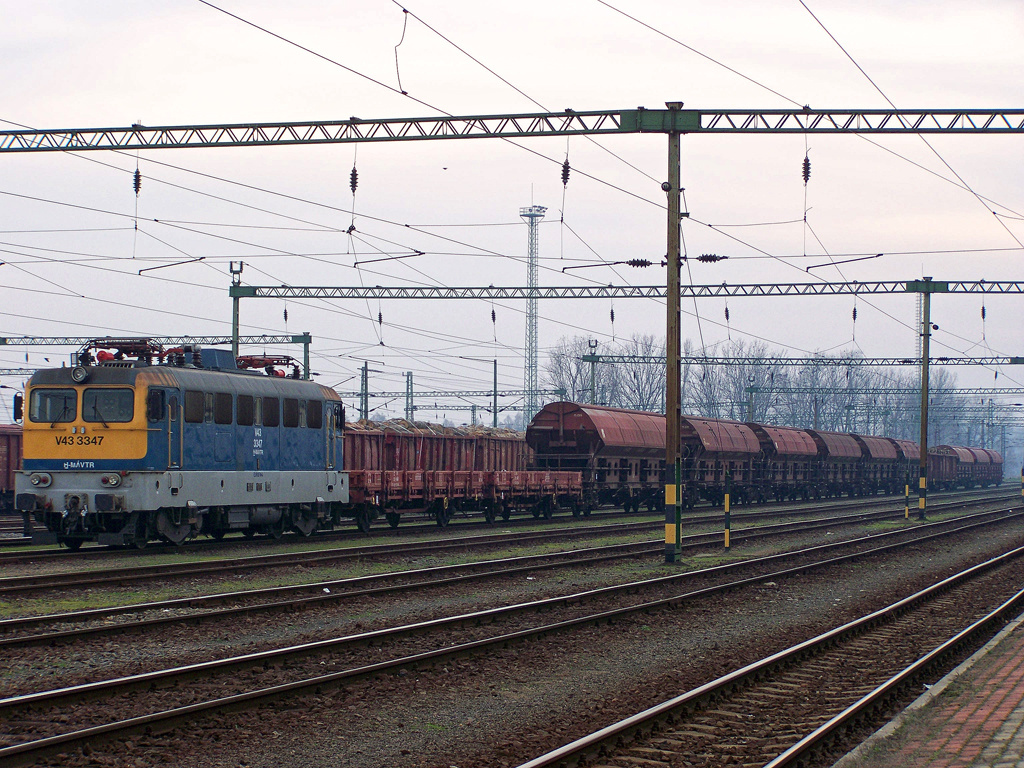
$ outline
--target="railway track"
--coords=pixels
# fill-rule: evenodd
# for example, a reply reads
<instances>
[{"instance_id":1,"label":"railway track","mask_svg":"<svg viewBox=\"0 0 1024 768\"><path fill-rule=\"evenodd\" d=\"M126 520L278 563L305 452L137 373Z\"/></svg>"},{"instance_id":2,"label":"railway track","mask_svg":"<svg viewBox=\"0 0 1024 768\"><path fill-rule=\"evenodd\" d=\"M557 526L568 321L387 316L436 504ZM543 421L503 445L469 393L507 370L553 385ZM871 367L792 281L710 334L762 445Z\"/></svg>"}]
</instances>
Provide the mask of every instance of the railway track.
<instances>
[{"instance_id":1,"label":"railway track","mask_svg":"<svg viewBox=\"0 0 1024 768\"><path fill-rule=\"evenodd\" d=\"M841 739L849 739L848 732L868 733L887 718L889 712L923 681L940 678L958 659L979 647L1024 607L1024 593L991 577L1024 552L1018 549L959 573L887 607L751 664L525 763L518 768L569 768L598 761L606 765L717 765L725 763L781 768L810 765L809 760ZM985 607L975 616L978 604Z\"/></svg>"},{"instance_id":2,"label":"railway track","mask_svg":"<svg viewBox=\"0 0 1024 768\"><path fill-rule=\"evenodd\" d=\"M548 555L524 556L280 587L180 598L141 604L116 606L67 613L16 618L0 621L0 651L9 652L14 648L80 641L91 638L151 630L156 628L250 615L285 612L365 597L433 589L458 583L512 578L546 570L583 567L644 555L662 555L664 546L661 541L601 546ZM875 547L882 541L911 537L914 542L925 540L919 535L924 531L935 531L939 535L952 528L960 530L999 521L1013 514L998 510L916 527L911 530L892 531L835 543L830 547ZM732 540L737 543L784 534L793 528L789 526L771 526L738 535ZM746 560L729 567L736 570L775 561L778 556ZM698 536L684 544L684 550L706 547L705 536ZM43 632L25 633L47 627L56 627ZM129 620L130 614L142 614L143 618ZM835 528L835 521L827 521L825 526ZM114 616L124 617L115 623L109 621Z\"/></svg>"},{"instance_id":3,"label":"railway track","mask_svg":"<svg viewBox=\"0 0 1024 768\"><path fill-rule=\"evenodd\" d=\"M122 557L127 550L86 543L81 549L75 551L49 546L45 548L32 547L31 537L21 537L20 517L16 529L9 526L10 536L0 535L0 563L63 558L81 561ZM768 502L764 504L734 506L732 512L734 519L759 519L772 516L806 514L807 509L826 509L838 511L861 508L866 504L900 504L899 497L889 496L852 499L822 499L806 502ZM177 552L192 553L241 546L268 547L274 543L263 537L254 542L247 538L239 536L217 540L206 538L190 541L183 546L164 543L151 543L143 550L131 550L134 556L141 557ZM408 522L397 529L388 525L373 525L368 535L393 537L418 534L435 534L439 528L435 522ZM354 528L315 532L312 537L286 536L282 544L298 541L366 540L367 534ZM450 531L493 529L496 524L487 522L482 516L475 513L457 513L446 527ZM587 517L592 521L654 515L661 521L663 513L627 513L620 509L604 509L595 511ZM712 511L712 507L704 507L684 514L683 519L687 524L721 519L721 511ZM997 489L977 489L970 491L933 493L931 500L967 498L998 493ZM503 529L537 525L538 517L515 517L498 523ZM571 518L565 515L557 515L547 520L558 521ZM1015 496L1012 492L1004 490L1006 497Z\"/></svg>"},{"instance_id":4,"label":"railway track","mask_svg":"<svg viewBox=\"0 0 1024 768\"><path fill-rule=\"evenodd\" d=\"M324 690L358 680L490 652L529 641L677 607L685 603L714 600L717 594L770 580L778 580L858 559L882 555L897 547L918 546L931 536L731 579L730 574L749 563L688 573L431 620L136 675L0 699L0 720L6 722L8 744L0 748L0 761L27 762L99 739L107 739L145 731L157 734L183 724L196 728L198 715L227 709L236 710L300 693ZM1024 564L1016 559L1024 550L1017 549L1000 560L1017 569L1016 578L1024 577ZM786 562L783 554L764 559L764 564ZM58 719L70 724L74 730L54 729ZM679 588L698 583L703 585L682 593ZM982 593L991 597L996 591L990 584ZM821 554L840 544L814 549Z\"/></svg>"},{"instance_id":5,"label":"railway track","mask_svg":"<svg viewBox=\"0 0 1024 768\"><path fill-rule=\"evenodd\" d=\"M425 590L463 582L506 579L547 570L582 567L645 555L657 556L663 554L663 542L651 541L575 549L569 552L507 558L278 587L197 596L55 614L15 618L0 621L0 650L7 652L19 647L81 641L90 638L150 630L159 627L265 613L279 613L363 597ZM838 542L833 547L872 547L883 541L910 537L919 542L921 533L988 524L1011 515L1010 511L996 510L925 525ZM785 534L794 530L809 531L823 526L834 530L838 521L831 519L815 524L793 523L750 529L733 537L734 544ZM686 537L683 550L697 550L721 538L718 533ZM750 559L732 566L737 569L774 561L775 557ZM854 516L847 524L865 523L865 516ZM872 519L885 519L880 513ZM123 617L111 624L112 617ZM136 613L143 618L130 619Z\"/></svg>"},{"instance_id":6,"label":"railway track","mask_svg":"<svg viewBox=\"0 0 1024 768\"><path fill-rule=\"evenodd\" d=\"M248 572L276 567L336 565L370 558L383 559L442 553L483 547L531 544L624 535L662 529L663 523L659 520L530 532L488 534L429 541L405 541L399 544L372 545L238 557L187 563L171 563L0 578L0 596L14 596L53 590L83 589L130 583L142 583L158 579L164 584L169 580ZM891 509L877 513L861 512L844 516L776 524L766 527L764 531L773 533L806 530L816 527L897 518L901 510ZM716 543L721 537L719 531L686 536L687 543L705 545ZM964 507L966 503L950 501L932 506L933 512ZM1002 496L972 499L970 504L1001 503L1012 497ZM720 524L720 517L709 516L705 519L690 519L689 524ZM773 516L759 511L736 522L749 522ZM744 530L736 526L738 535Z\"/></svg>"}]
</instances>

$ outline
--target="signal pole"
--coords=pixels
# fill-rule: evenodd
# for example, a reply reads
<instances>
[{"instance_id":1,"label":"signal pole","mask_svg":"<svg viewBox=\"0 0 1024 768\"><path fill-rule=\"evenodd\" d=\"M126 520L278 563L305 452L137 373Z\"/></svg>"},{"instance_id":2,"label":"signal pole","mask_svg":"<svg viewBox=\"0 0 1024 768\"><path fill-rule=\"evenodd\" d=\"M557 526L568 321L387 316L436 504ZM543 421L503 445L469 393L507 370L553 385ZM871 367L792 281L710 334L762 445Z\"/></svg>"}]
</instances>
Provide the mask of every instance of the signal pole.
<instances>
[{"instance_id":1,"label":"signal pole","mask_svg":"<svg viewBox=\"0 0 1024 768\"><path fill-rule=\"evenodd\" d=\"M667 103L673 123L672 129L668 131L668 176L662 187L667 196L667 293L666 378L666 473L671 473L666 478L665 502L666 508L665 562L672 564L681 553L681 521L682 511L680 443L681 408L681 335L680 331L681 263L681 243L680 234L681 212L680 165L680 132L674 124L675 115L684 105L680 102Z\"/></svg>"}]
</instances>

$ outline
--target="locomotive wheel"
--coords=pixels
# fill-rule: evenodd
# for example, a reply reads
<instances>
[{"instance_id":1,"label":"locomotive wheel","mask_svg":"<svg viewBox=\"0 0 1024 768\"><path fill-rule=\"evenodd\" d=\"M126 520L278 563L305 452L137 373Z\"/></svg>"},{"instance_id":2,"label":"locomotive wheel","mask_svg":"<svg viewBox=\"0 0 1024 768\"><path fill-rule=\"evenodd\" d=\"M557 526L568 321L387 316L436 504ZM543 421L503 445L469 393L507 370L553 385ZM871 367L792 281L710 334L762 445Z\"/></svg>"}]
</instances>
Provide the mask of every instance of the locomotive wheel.
<instances>
[{"instance_id":1,"label":"locomotive wheel","mask_svg":"<svg viewBox=\"0 0 1024 768\"><path fill-rule=\"evenodd\" d=\"M401 516L399 513L393 512L386 512L385 515L386 520L391 528L397 529L399 525Z\"/></svg>"},{"instance_id":2,"label":"locomotive wheel","mask_svg":"<svg viewBox=\"0 0 1024 768\"><path fill-rule=\"evenodd\" d=\"M189 536L192 532L192 526L187 522L181 523L177 523L172 519L172 515L166 510L161 510L157 513L156 520L156 525L157 531L163 539L176 546L180 546Z\"/></svg>"}]
</instances>

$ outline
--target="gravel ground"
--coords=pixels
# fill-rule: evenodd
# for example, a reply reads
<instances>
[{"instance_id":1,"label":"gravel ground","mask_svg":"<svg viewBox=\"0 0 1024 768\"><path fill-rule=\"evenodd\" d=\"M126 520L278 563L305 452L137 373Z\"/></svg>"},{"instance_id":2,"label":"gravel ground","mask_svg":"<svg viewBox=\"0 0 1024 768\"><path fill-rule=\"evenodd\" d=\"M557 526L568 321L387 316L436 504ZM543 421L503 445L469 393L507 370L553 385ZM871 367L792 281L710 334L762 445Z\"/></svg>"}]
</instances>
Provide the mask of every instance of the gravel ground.
<instances>
[{"instance_id":1,"label":"gravel ground","mask_svg":"<svg viewBox=\"0 0 1024 768\"><path fill-rule=\"evenodd\" d=\"M119 765L248 766L438 768L517 765L537 754L716 677L732 669L875 608L1020 541L1014 524L880 559L849 564L818 575L789 578L740 590L716 599L512 647L437 668L394 674L244 712L217 715L166 736L111 743L52 759L50 765ZM514 583L488 583L475 602L515 602L544 591L576 591L601 578L599 569ZM289 637L309 616L270 616L259 635ZM472 593L456 598L457 610L475 603ZM119 665L135 651L115 647ZM98 654L90 660L101 674L104 658ZM148 642L138 644L138 654L154 653ZM62 649L51 649L51 663L61 659ZM426 600L453 600L446 591Z\"/></svg>"}]
</instances>

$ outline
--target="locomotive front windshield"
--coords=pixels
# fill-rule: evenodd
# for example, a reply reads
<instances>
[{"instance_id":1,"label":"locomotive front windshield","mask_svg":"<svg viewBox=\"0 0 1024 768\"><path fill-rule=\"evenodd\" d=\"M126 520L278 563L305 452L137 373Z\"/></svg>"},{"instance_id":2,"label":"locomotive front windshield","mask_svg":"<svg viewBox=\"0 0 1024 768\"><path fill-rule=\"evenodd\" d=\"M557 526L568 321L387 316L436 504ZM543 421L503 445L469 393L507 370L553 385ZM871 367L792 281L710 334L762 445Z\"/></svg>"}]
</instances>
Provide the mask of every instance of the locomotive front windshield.
<instances>
[{"instance_id":1,"label":"locomotive front windshield","mask_svg":"<svg viewBox=\"0 0 1024 768\"><path fill-rule=\"evenodd\" d=\"M132 421L134 414L134 391L126 388L89 388L83 392L82 414L84 421L100 423L124 423Z\"/></svg>"},{"instance_id":2,"label":"locomotive front windshield","mask_svg":"<svg viewBox=\"0 0 1024 768\"><path fill-rule=\"evenodd\" d=\"M32 422L49 423L73 422L77 415L77 392L73 389L37 389L32 390L29 405L29 418Z\"/></svg>"}]
</instances>

